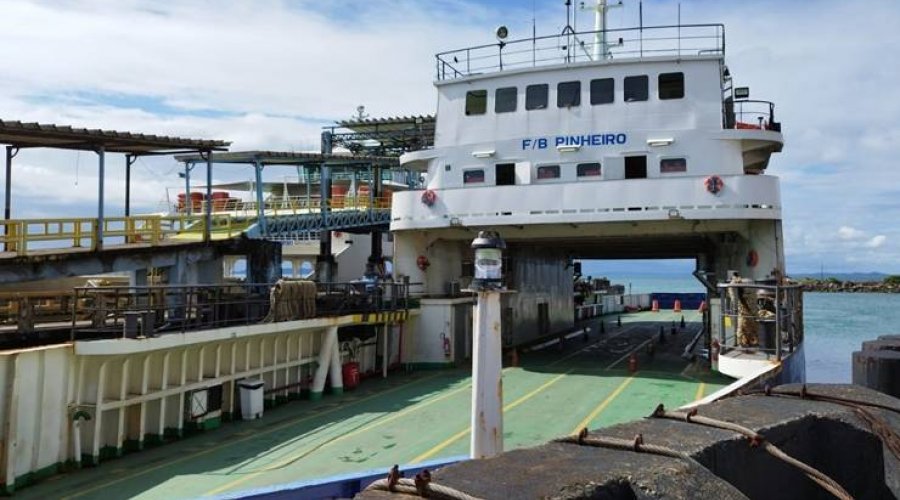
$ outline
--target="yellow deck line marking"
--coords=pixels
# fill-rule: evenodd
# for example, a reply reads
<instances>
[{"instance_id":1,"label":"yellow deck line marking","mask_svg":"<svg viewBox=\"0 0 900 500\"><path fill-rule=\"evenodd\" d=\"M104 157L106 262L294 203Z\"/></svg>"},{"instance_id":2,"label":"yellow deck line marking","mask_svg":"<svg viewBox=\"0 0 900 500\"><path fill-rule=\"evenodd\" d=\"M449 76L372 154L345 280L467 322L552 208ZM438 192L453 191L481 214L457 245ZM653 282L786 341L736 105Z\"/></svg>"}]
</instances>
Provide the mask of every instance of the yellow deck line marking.
<instances>
[{"instance_id":1,"label":"yellow deck line marking","mask_svg":"<svg viewBox=\"0 0 900 500\"><path fill-rule=\"evenodd\" d=\"M571 434L575 435L590 424L601 412L605 410L608 405L633 381L637 373L630 376L626 379L606 398L584 419L574 428Z\"/></svg>"},{"instance_id":2,"label":"yellow deck line marking","mask_svg":"<svg viewBox=\"0 0 900 500\"><path fill-rule=\"evenodd\" d=\"M415 464L430 458L466 435L471 431L471 426L468 427L459 432L413 459L410 463ZM571 369L566 372L561 374L546 382L534 390L503 407L504 412L509 411L528 400L571 373L575 369Z\"/></svg>"},{"instance_id":3,"label":"yellow deck line marking","mask_svg":"<svg viewBox=\"0 0 900 500\"><path fill-rule=\"evenodd\" d=\"M203 496L215 495L247 481L264 473L281 468L302 457L309 452L317 450L372 429L381 425L386 424L410 413L417 411L448 398L457 393L470 388L471 382L437 397L420 402L392 415L379 419L351 432L336 437L322 444L317 444L298 454L294 454L272 465L266 466L260 470L251 472L241 476L234 480L218 487L203 494Z\"/></svg>"},{"instance_id":4,"label":"yellow deck line marking","mask_svg":"<svg viewBox=\"0 0 900 500\"><path fill-rule=\"evenodd\" d=\"M654 341L655 339L651 337L634 348L618 359L613 362L604 369L608 371L612 369L616 365L627 358L632 354L635 353L649 343Z\"/></svg>"},{"instance_id":5,"label":"yellow deck line marking","mask_svg":"<svg viewBox=\"0 0 900 500\"><path fill-rule=\"evenodd\" d=\"M695 401L702 399L704 397L704 393L706 385L706 383L705 382L701 382L697 390L695 395L694 400Z\"/></svg>"},{"instance_id":6,"label":"yellow deck line marking","mask_svg":"<svg viewBox=\"0 0 900 500\"><path fill-rule=\"evenodd\" d=\"M85 495L92 492L144 474L210 453L224 447L229 446L265 435L289 426L338 411L375 398L382 396L437 377L441 374L434 374L401 385L385 391L376 393L358 400L320 412L287 421L273 427L261 430L250 435L231 441L224 442L219 445L166 462L155 466L140 470L133 474L105 483L90 487L62 498L62 500L66 500Z\"/></svg>"},{"instance_id":7,"label":"yellow deck line marking","mask_svg":"<svg viewBox=\"0 0 900 500\"><path fill-rule=\"evenodd\" d=\"M633 326L626 327L621 331L607 337L604 337L581 348L561 358L544 366L550 367L575 356L579 354L585 350L604 342L608 341L618 336L626 333L640 326L641 325L631 325Z\"/></svg>"}]
</instances>

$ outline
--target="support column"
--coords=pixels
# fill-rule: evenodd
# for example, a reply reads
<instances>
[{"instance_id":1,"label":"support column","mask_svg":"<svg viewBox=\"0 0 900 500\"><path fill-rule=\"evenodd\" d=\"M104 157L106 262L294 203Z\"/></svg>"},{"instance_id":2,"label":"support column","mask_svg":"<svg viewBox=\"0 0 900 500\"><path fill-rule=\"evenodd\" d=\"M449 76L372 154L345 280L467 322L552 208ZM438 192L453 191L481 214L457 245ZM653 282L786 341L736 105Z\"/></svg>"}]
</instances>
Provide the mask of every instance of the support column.
<instances>
[{"instance_id":1,"label":"support column","mask_svg":"<svg viewBox=\"0 0 900 500\"><path fill-rule=\"evenodd\" d=\"M95 250L99 250L103 248L104 225L104 189L105 167L105 148L101 146L97 149L98 159L98 208L97 225L95 245L94 246Z\"/></svg>"},{"instance_id":2,"label":"support column","mask_svg":"<svg viewBox=\"0 0 900 500\"><path fill-rule=\"evenodd\" d=\"M185 193L184 197L185 203L185 213L188 215L192 215L193 211L191 196L190 185L190 173L193 167L193 162L185 162L185 170L184 174L185 182Z\"/></svg>"},{"instance_id":3,"label":"support column","mask_svg":"<svg viewBox=\"0 0 900 500\"><path fill-rule=\"evenodd\" d=\"M337 342L337 327L329 327L323 335L324 337L317 358L317 367L312 384L310 395L310 400L318 400L322 398L326 378L329 373L329 366L332 360L332 351L335 350Z\"/></svg>"},{"instance_id":4,"label":"support column","mask_svg":"<svg viewBox=\"0 0 900 500\"><path fill-rule=\"evenodd\" d=\"M205 242L209 242L211 239L212 217L212 199L211 195L212 191L212 151L206 151L207 168L206 175L206 194L205 217L205 224L203 238Z\"/></svg>"},{"instance_id":5,"label":"support column","mask_svg":"<svg viewBox=\"0 0 900 500\"><path fill-rule=\"evenodd\" d=\"M483 458L495 456L503 452L503 448L501 356L501 319L500 292L496 290L478 291L478 300L474 315L473 383L472 392L471 437L470 458Z\"/></svg>"},{"instance_id":6,"label":"support column","mask_svg":"<svg viewBox=\"0 0 900 500\"><path fill-rule=\"evenodd\" d=\"M129 154L125 156L126 163L125 178L125 217L130 217L131 186L131 168L135 161L136 161L137 157Z\"/></svg>"},{"instance_id":7,"label":"support column","mask_svg":"<svg viewBox=\"0 0 900 500\"><path fill-rule=\"evenodd\" d=\"M382 364L382 374L383 378L387 378L388 372L388 366L390 358L389 347L390 329L391 325L389 323L385 323L383 331L383 351L382 355L383 359Z\"/></svg>"},{"instance_id":8,"label":"support column","mask_svg":"<svg viewBox=\"0 0 900 500\"><path fill-rule=\"evenodd\" d=\"M14 148L13 146L6 146L5 176L5 201L4 220L9 221L11 217L11 187L12 161L15 155ZM4 251L10 251L13 246L8 243L4 243ZM9 225L4 226L4 235L9 236Z\"/></svg>"},{"instance_id":9,"label":"support column","mask_svg":"<svg viewBox=\"0 0 900 500\"><path fill-rule=\"evenodd\" d=\"M258 225L262 236L268 235L266 224L263 196L263 190L262 173L264 166L257 160L254 165L255 169L255 187L256 191L257 213Z\"/></svg>"},{"instance_id":10,"label":"support column","mask_svg":"<svg viewBox=\"0 0 900 500\"><path fill-rule=\"evenodd\" d=\"M331 352L331 363L329 368L332 394L339 394L343 393L342 367L340 351L340 344L337 337L337 329L336 327L334 335L335 337L334 346Z\"/></svg>"},{"instance_id":11,"label":"support column","mask_svg":"<svg viewBox=\"0 0 900 500\"><path fill-rule=\"evenodd\" d=\"M331 231L329 225L329 215L331 203L331 167L324 161L320 166L320 213L322 221L320 232L320 250L316 262L316 280L321 283L328 283L334 281L335 269L335 263L331 245ZM321 137L321 151L323 155L331 155L333 148L333 137L331 132L325 130Z\"/></svg>"}]
</instances>

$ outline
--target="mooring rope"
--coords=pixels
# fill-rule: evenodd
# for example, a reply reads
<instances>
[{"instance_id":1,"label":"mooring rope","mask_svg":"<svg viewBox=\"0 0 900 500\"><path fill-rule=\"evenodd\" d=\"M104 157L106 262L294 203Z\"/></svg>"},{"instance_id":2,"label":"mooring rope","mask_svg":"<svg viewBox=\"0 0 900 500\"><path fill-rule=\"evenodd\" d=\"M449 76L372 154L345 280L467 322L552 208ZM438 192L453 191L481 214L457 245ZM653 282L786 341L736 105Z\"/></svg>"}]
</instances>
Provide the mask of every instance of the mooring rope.
<instances>
[{"instance_id":1,"label":"mooring rope","mask_svg":"<svg viewBox=\"0 0 900 500\"><path fill-rule=\"evenodd\" d=\"M853 498L840 484L825 474L811 466L789 455L767 440L756 431L735 423L698 415L696 409L686 412L671 412L666 410L661 403L651 416L657 418L664 418L732 431L747 437L752 447L760 446L771 455L803 471L805 475L836 497L843 500L852 500Z\"/></svg>"},{"instance_id":2,"label":"mooring rope","mask_svg":"<svg viewBox=\"0 0 900 500\"><path fill-rule=\"evenodd\" d=\"M316 313L315 300L317 291L315 282L302 280L278 280L270 291L270 308L267 315L261 322L275 322L306 319L314 317Z\"/></svg>"},{"instance_id":3,"label":"mooring rope","mask_svg":"<svg viewBox=\"0 0 900 500\"><path fill-rule=\"evenodd\" d=\"M431 479L431 475L428 469L423 470L412 479L400 477L399 467L395 464L389 472L388 477L371 483L365 490L375 490L386 491L418 496L424 498L433 498L441 500L481 500L480 498L469 495L456 489L435 483Z\"/></svg>"}]
</instances>

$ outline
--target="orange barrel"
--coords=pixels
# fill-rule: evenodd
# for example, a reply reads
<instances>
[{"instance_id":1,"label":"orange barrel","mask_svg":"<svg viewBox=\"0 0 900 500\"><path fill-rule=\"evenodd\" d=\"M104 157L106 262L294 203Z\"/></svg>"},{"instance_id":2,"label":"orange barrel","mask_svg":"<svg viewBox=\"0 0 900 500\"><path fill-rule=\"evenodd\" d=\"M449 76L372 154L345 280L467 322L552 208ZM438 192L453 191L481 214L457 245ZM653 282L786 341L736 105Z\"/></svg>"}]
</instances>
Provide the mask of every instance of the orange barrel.
<instances>
[{"instance_id":1,"label":"orange barrel","mask_svg":"<svg viewBox=\"0 0 900 500\"><path fill-rule=\"evenodd\" d=\"M229 197L229 192L211 192L212 207L214 211L221 211L226 209L226 205L228 201Z\"/></svg>"},{"instance_id":2,"label":"orange barrel","mask_svg":"<svg viewBox=\"0 0 900 500\"><path fill-rule=\"evenodd\" d=\"M177 211L181 212L185 211L186 203L186 197L185 193L179 193L177 197Z\"/></svg>"},{"instance_id":3,"label":"orange barrel","mask_svg":"<svg viewBox=\"0 0 900 500\"><path fill-rule=\"evenodd\" d=\"M673 310L674 312L679 313L677 312L682 312L682 307L681 302L678 298L674 301Z\"/></svg>"},{"instance_id":4,"label":"orange barrel","mask_svg":"<svg viewBox=\"0 0 900 500\"><path fill-rule=\"evenodd\" d=\"M332 185L331 190L331 206L334 208L342 208L344 205L344 201L346 196L349 189L347 185Z\"/></svg>"},{"instance_id":5,"label":"orange barrel","mask_svg":"<svg viewBox=\"0 0 900 500\"><path fill-rule=\"evenodd\" d=\"M653 312L659 312L659 304L658 300L654 300L652 301L651 310Z\"/></svg>"},{"instance_id":6,"label":"orange barrel","mask_svg":"<svg viewBox=\"0 0 900 500\"><path fill-rule=\"evenodd\" d=\"M191 204L193 212L201 211L203 203L204 198L204 194L197 192L191 192L190 195Z\"/></svg>"}]
</instances>

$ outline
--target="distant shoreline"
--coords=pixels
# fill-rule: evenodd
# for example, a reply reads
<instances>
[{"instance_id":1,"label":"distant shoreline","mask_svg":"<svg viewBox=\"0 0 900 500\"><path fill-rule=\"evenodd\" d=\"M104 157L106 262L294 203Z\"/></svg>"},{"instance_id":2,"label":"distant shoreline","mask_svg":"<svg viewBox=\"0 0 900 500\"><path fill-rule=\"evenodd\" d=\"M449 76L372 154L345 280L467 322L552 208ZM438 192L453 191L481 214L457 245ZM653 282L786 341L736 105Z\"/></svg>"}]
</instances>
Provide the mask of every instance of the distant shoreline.
<instances>
[{"instance_id":1,"label":"distant shoreline","mask_svg":"<svg viewBox=\"0 0 900 500\"><path fill-rule=\"evenodd\" d=\"M896 283L889 283L882 281L844 281L833 278L826 279L802 279L800 282L806 291L830 293L900 293L900 284Z\"/></svg>"}]
</instances>

